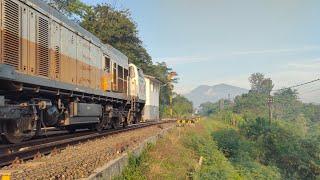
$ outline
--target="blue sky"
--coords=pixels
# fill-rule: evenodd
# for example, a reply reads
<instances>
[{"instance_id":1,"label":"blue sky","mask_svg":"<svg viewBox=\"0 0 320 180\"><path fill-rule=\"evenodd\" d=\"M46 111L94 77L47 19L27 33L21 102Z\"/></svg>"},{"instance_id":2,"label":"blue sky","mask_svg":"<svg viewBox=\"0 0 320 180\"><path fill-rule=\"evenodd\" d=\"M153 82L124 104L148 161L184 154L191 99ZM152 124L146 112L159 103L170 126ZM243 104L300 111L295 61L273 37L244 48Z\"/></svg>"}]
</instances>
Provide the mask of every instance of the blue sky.
<instances>
[{"instance_id":1,"label":"blue sky","mask_svg":"<svg viewBox=\"0 0 320 180\"><path fill-rule=\"evenodd\" d=\"M101 0L93 1L85 0L83 1L92 4L104 2L110 3L114 6L121 9L130 9L133 20L138 24L139 34L154 61L165 61L179 73L180 82L176 87L176 92L185 93L200 85L214 85L220 83L226 83L242 87L249 88L248 78L251 73L260 72L273 79L277 88L284 87L319 78L320 62L320 1L316 0L236 0L137 0ZM309 101L314 101L315 95L320 93L320 83L310 85L300 89L302 99Z\"/></svg>"}]
</instances>

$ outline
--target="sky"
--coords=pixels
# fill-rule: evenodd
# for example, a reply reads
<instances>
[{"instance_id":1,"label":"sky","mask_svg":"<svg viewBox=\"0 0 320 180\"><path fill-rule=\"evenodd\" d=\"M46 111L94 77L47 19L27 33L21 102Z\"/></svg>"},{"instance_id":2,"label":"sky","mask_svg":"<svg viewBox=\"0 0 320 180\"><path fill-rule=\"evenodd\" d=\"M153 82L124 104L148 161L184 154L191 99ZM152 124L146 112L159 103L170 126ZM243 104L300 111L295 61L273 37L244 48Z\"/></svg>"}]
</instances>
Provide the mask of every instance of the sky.
<instances>
[{"instance_id":1,"label":"sky","mask_svg":"<svg viewBox=\"0 0 320 180\"><path fill-rule=\"evenodd\" d=\"M179 74L179 82L174 89L179 93L184 94L201 85L212 85L224 83L250 89L250 85L248 81L250 74L257 72L263 73L274 81L275 88L281 88L320 78L320 0L314 0L195 0L95 0L82 0L88 4L109 3L119 9L129 9L132 15L132 19L137 23L140 36L145 46L155 62L164 61ZM298 89L301 94L301 99L307 102L320 102L320 81Z\"/></svg>"}]
</instances>

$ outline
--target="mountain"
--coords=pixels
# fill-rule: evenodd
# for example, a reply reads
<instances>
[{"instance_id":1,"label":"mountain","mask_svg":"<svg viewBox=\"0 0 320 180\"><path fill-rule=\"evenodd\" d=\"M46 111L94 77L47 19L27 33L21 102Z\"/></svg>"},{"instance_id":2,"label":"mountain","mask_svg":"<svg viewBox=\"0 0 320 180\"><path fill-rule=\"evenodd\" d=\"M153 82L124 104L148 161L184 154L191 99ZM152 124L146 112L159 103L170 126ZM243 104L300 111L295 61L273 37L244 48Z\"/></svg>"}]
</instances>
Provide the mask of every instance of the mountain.
<instances>
[{"instance_id":1,"label":"mountain","mask_svg":"<svg viewBox=\"0 0 320 180\"><path fill-rule=\"evenodd\" d=\"M193 102L195 108L206 102L216 102L221 99L235 98L237 96L248 92L248 90L246 89L230 85L224 84L220 84L212 86L202 85L196 88L189 93L185 95L189 100Z\"/></svg>"}]
</instances>

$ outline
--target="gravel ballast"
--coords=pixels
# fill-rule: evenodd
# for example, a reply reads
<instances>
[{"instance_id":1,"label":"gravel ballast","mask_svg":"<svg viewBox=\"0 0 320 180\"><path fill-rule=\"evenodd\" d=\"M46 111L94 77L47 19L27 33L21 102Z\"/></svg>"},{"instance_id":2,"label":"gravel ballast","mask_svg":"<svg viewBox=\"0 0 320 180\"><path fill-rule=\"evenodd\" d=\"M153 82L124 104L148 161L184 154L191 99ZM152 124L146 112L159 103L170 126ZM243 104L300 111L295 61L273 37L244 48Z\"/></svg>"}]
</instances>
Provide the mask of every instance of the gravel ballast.
<instances>
[{"instance_id":1,"label":"gravel ballast","mask_svg":"<svg viewBox=\"0 0 320 180\"><path fill-rule=\"evenodd\" d=\"M124 153L133 149L148 138L157 134L164 129L174 126L171 122L167 124L157 125L123 133L102 138L84 143L74 146L70 146L63 150L57 153L53 153L50 155L36 158L36 159L12 166L2 168L1 170L12 174L12 179L76 179L89 177L94 170L104 165L108 162L120 156Z\"/></svg>"}]
</instances>

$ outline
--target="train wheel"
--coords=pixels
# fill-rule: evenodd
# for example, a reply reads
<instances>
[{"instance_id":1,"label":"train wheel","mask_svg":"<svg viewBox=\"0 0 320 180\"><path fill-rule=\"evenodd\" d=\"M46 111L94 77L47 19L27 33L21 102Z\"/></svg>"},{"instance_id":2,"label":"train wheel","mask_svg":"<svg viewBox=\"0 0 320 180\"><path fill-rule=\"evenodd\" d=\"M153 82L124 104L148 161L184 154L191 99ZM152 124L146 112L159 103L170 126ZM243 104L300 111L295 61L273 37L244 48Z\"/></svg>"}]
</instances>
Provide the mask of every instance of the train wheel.
<instances>
[{"instance_id":1,"label":"train wheel","mask_svg":"<svg viewBox=\"0 0 320 180\"><path fill-rule=\"evenodd\" d=\"M112 118L112 120L111 125L113 129L118 129L120 126L120 122L119 118Z\"/></svg>"},{"instance_id":2,"label":"train wheel","mask_svg":"<svg viewBox=\"0 0 320 180\"><path fill-rule=\"evenodd\" d=\"M104 128L102 124L99 123L95 125L94 130L99 131L97 132L102 132Z\"/></svg>"},{"instance_id":3,"label":"train wheel","mask_svg":"<svg viewBox=\"0 0 320 180\"><path fill-rule=\"evenodd\" d=\"M127 118L123 118L122 120L123 124L122 123L123 127L124 128L128 127L128 123L129 125Z\"/></svg>"},{"instance_id":4,"label":"train wheel","mask_svg":"<svg viewBox=\"0 0 320 180\"><path fill-rule=\"evenodd\" d=\"M12 120L6 123L5 126L5 131L2 138L4 142L11 143L13 144L20 143L23 141L31 139L34 136L30 127L28 123L31 122L30 120L26 119L21 119L19 120Z\"/></svg>"},{"instance_id":5,"label":"train wheel","mask_svg":"<svg viewBox=\"0 0 320 180\"><path fill-rule=\"evenodd\" d=\"M76 132L76 129L72 127L69 127L65 129L69 132L68 133L72 134Z\"/></svg>"}]
</instances>

